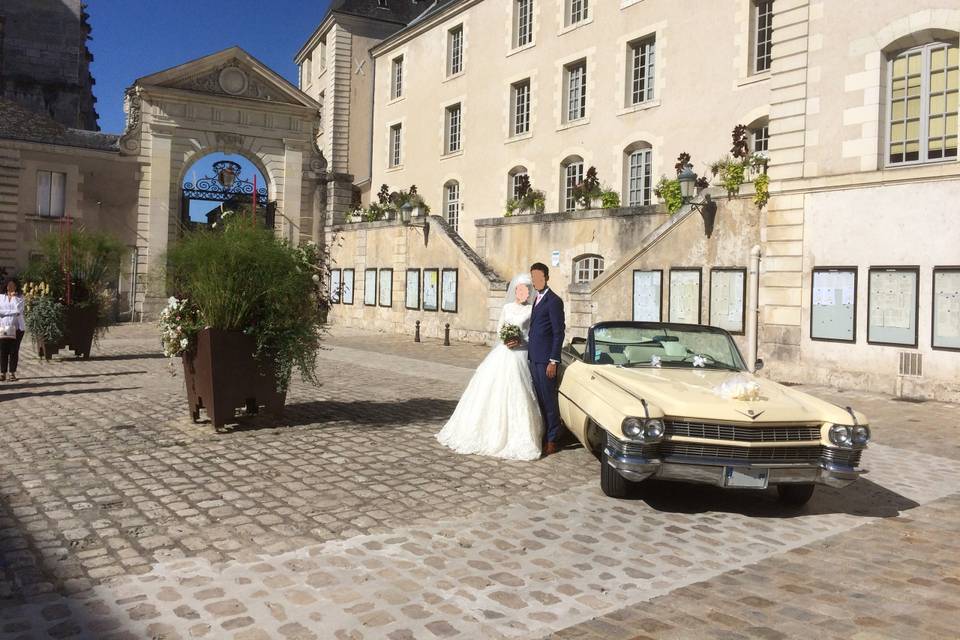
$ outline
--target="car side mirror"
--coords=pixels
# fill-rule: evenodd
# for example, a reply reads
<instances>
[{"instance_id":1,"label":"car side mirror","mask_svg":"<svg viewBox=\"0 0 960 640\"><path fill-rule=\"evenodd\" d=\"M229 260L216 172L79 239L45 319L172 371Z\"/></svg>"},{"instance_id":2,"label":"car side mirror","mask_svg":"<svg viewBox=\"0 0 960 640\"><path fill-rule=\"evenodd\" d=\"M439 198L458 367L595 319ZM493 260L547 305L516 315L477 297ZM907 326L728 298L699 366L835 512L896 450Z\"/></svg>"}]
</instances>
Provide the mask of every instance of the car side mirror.
<instances>
[{"instance_id":1,"label":"car side mirror","mask_svg":"<svg viewBox=\"0 0 960 640\"><path fill-rule=\"evenodd\" d=\"M763 360L758 358L755 362L755 364L754 371L758 371L764 368L764 362Z\"/></svg>"}]
</instances>

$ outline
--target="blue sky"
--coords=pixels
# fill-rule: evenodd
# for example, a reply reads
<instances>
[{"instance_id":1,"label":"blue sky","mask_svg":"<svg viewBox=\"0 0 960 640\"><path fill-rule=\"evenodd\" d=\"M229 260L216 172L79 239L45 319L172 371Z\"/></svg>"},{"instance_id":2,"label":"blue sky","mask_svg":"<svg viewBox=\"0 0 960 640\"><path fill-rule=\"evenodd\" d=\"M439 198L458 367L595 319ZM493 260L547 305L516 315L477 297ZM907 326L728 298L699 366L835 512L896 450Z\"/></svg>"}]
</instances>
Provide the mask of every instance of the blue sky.
<instances>
[{"instance_id":1,"label":"blue sky","mask_svg":"<svg viewBox=\"0 0 960 640\"><path fill-rule=\"evenodd\" d=\"M96 83L94 87L101 130L110 133L121 133L124 123L122 104L123 92L136 79L235 45L239 46L294 83L298 74L292 58L322 19L330 0L217 0L202 2L182 0L87 0L93 36L89 46L94 55L92 70Z\"/></svg>"}]
</instances>

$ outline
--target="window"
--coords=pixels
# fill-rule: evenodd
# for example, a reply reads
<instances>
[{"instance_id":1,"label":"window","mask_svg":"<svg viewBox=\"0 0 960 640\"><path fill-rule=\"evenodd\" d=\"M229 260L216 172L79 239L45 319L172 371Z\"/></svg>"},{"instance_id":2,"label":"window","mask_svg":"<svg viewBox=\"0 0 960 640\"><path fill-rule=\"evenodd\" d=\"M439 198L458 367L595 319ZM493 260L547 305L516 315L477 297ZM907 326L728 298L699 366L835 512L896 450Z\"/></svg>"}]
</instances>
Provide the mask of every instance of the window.
<instances>
[{"instance_id":1,"label":"window","mask_svg":"<svg viewBox=\"0 0 960 640\"><path fill-rule=\"evenodd\" d=\"M652 201L652 149L648 148L637 148L627 153L627 195L626 199L628 206L643 206L650 205Z\"/></svg>"},{"instance_id":2,"label":"window","mask_svg":"<svg viewBox=\"0 0 960 640\"><path fill-rule=\"evenodd\" d=\"M448 32L448 67L447 71L448 75L454 75L463 72L463 28L461 24Z\"/></svg>"},{"instance_id":3,"label":"window","mask_svg":"<svg viewBox=\"0 0 960 640\"><path fill-rule=\"evenodd\" d=\"M516 136L528 133L530 129L530 80L526 79L511 86L512 100L512 126L511 135Z\"/></svg>"},{"instance_id":4,"label":"window","mask_svg":"<svg viewBox=\"0 0 960 640\"><path fill-rule=\"evenodd\" d=\"M524 190L526 184L529 189L529 179L527 169L521 166L518 166L511 170L509 174L509 181L510 197L514 199L520 199Z\"/></svg>"},{"instance_id":5,"label":"window","mask_svg":"<svg viewBox=\"0 0 960 640\"><path fill-rule=\"evenodd\" d=\"M392 61L391 90L391 99L395 99L400 98L403 94L403 66L404 60L403 56L399 56Z\"/></svg>"},{"instance_id":6,"label":"window","mask_svg":"<svg viewBox=\"0 0 960 640\"><path fill-rule=\"evenodd\" d=\"M628 106L642 103L654 99L655 71L655 38L648 38L634 42L629 45L630 63L630 79L628 99Z\"/></svg>"},{"instance_id":7,"label":"window","mask_svg":"<svg viewBox=\"0 0 960 640\"><path fill-rule=\"evenodd\" d=\"M890 164L902 164L935 161L957 157L958 115L958 48L956 44L936 42L898 54L890 60L888 73L889 89L888 113L889 119L888 159Z\"/></svg>"},{"instance_id":8,"label":"window","mask_svg":"<svg viewBox=\"0 0 960 640\"><path fill-rule=\"evenodd\" d=\"M572 25L585 20L589 18L588 11L588 0L568 0L565 2L566 16L566 25Z\"/></svg>"},{"instance_id":9,"label":"window","mask_svg":"<svg viewBox=\"0 0 960 640\"><path fill-rule=\"evenodd\" d=\"M575 188L583 181L584 173L583 159L575 156L566 160L562 165L563 175L563 188L561 196L564 211L571 211L575 210L576 202L574 195Z\"/></svg>"},{"instance_id":10,"label":"window","mask_svg":"<svg viewBox=\"0 0 960 640\"><path fill-rule=\"evenodd\" d=\"M455 153L461 150L461 106L458 102L458 104L447 107L445 111L446 131L446 135L445 154Z\"/></svg>"},{"instance_id":11,"label":"window","mask_svg":"<svg viewBox=\"0 0 960 640\"><path fill-rule=\"evenodd\" d=\"M389 167L398 167L401 163L401 146L402 124L397 124L390 127Z\"/></svg>"},{"instance_id":12,"label":"window","mask_svg":"<svg viewBox=\"0 0 960 640\"><path fill-rule=\"evenodd\" d=\"M456 231L458 227L460 208L460 192L459 183L455 181L450 181L444 185L444 208L446 220L452 229Z\"/></svg>"},{"instance_id":13,"label":"window","mask_svg":"<svg viewBox=\"0 0 960 640\"><path fill-rule=\"evenodd\" d=\"M533 0L514 0L514 47L521 47L532 43L533 39Z\"/></svg>"},{"instance_id":14,"label":"window","mask_svg":"<svg viewBox=\"0 0 960 640\"><path fill-rule=\"evenodd\" d=\"M322 70L326 68L326 58L327 50L326 43L325 39L320 41L319 64L319 68Z\"/></svg>"},{"instance_id":15,"label":"window","mask_svg":"<svg viewBox=\"0 0 960 640\"><path fill-rule=\"evenodd\" d=\"M586 114L586 61L582 60L565 67L566 82L565 83L567 96L566 121L571 122L584 118Z\"/></svg>"},{"instance_id":16,"label":"window","mask_svg":"<svg viewBox=\"0 0 960 640\"><path fill-rule=\"evenodd\" d=\"M574 283L583 283L592 281L604 272L604 260L602 256L596 255L587 255L579 257L574 260Z\"/></svg>"},{"instance_id":17,"label":"window","mask_svg":"<svg viewBox=\"0 0 960 640\"><path fill-rule=\"evenodd\" d=\"M771 63L772 38L773 0L753 0L753 29L754 73L769 71Z\"/></svg>"},{"instance_id":18,"label":"window","mask_svg":"<svg viewBox=\"0 0 960 640\"><path fill-rule=\"evenodd\" d=\"M303 80L306 86L311 86L313 81L312 74L312 57L308 57L304 60L303 67L304 76Z\"/></svg>"},{"instance_id":19,"label":"window","mask_svg":"<svg viewBox=\"0 0 960 640\"><path fill-rule=\"evenodd\" d=\"M766 122L761 125L750 129L751 146L754 153L759 153L766 154L768 150L769 138L769 126Z\"/></svg>"},{"instance_id":20,"label":"window","mask_svg":"<svg viewBox=\"0 0 960 640\"><path fill-rule=\"evenodd\" d=\"M47 171L37 171L37 199L38 215L45 217L63 217L65 213L65 199L66 173Z\"/></svg>"}]
</instances>

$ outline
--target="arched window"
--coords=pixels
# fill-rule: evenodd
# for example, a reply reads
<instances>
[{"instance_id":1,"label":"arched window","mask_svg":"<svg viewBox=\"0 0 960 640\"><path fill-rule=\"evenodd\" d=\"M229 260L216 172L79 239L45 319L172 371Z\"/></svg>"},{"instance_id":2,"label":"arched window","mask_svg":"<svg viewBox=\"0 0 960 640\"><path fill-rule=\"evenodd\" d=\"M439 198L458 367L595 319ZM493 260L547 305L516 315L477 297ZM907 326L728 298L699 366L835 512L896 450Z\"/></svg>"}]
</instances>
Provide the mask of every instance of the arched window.
<instances>
[{"instance_id":1,"label":"arched window","mask_svg":"<svg viewBox=\"0 0 960 640\"><path fill-rule=\"evenodd\" d=\"M652 149L648 142L638 142L630 145L625 149L623 174L624 178L624 192L626 196L623 200L627 206L641 206L650 205L652 201L653 178L652 161Z\"/></svg>"},{"instance_id":2,"label":"arched window","mask_svg":"<svg viewBox=\"0 0 960 640\"><path fill-rule=\"evenodd\" d=\"M446 220L453 230L457 232L460 212L460 185L456 180L451 180L444 184L444 197L443 199L445 216Z\"/></svg>"},{"instance_id":3,"label":"arched window","mask_svg":"<svg viewBox=\"0 0 960 640\"><path fill-rule=\"evenodd\" d=\"M528 173L527 168L521 165L518 165L511 169L508 174L508 198L517 199L521 197L521 185L526 184L530 183L523 178L528 178Z\"/></svg>"},{"instance_id":4,"label":"arched window","mask_svg":"<svg viewBox=\"0 0 960 640\"><path fill-rule=\"evenodd\" d=\"M767 116L756 120L748 125L750 152L767 155L769 143L769 126Z\"/></svg>"},{"instance_id":5,"label":"arched window","mask_svg":"<svg viewBox=\"0 0 960 640\"><path fill-rule=\"evenodd\" d=\"M584 180L584 164L583 159L579 156L568 156L561 164L561 190L560 199L563 211L575 211L576 203L574 196L574 189Z\"/></svg>"},{"instance_id":6,"label":"arched window","mask_svg":"<svg viewBox=\"0 0 960 640\"><path fill-rule=\"evenodd\" d=\"M958 62L959 53L956 37L951 42L937 41L897 52L889 56L888 64L887 143L888 164L897 165L938 161L957 157L958 127L958 92L960 85Z\"/></svg>"},{"instance_id":7,"label":"arched window","mask_svg":"<svg viewBox=\"0 0 960 640\"><path fill-rule=\"evenodd\" d=\"M573 271L574 277L574 283L582 283L589 282L593 280L603 273L604 269L604 257L594 254L587 254L575 258Z\"/></svg>"}]
</instances>

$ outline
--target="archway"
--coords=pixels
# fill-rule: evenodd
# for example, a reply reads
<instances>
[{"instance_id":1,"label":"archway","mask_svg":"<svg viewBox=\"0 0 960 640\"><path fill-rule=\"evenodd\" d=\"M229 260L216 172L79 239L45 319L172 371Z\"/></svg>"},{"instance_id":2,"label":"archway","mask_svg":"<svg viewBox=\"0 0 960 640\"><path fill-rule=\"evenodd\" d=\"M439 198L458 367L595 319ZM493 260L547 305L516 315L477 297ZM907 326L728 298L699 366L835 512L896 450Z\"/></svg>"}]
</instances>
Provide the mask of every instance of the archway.
<instances>
[{"instance_id":1,"label":"archway","mask_svg":"<svg viewBox=\"0 0 960 640\"><path fill-rule=\"evenodd\" d=\"M267 178L257 166L242 155L215 152L199 158L185 167L182 185L180 212L180 223L183 228L194 229L206 226L216 226L225 211L232 211L256 219L259 224L271 229L275 228L276 200L269 197L269 183Z\"/></svg>"}]
</instances>

